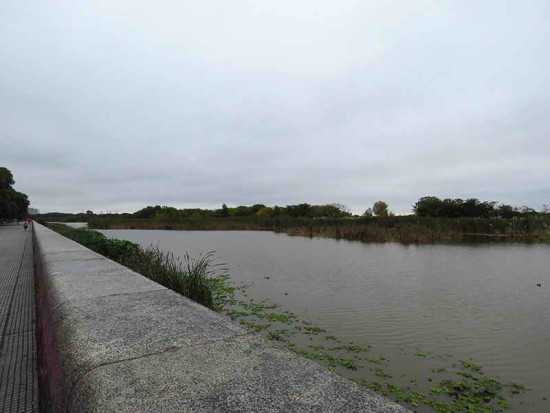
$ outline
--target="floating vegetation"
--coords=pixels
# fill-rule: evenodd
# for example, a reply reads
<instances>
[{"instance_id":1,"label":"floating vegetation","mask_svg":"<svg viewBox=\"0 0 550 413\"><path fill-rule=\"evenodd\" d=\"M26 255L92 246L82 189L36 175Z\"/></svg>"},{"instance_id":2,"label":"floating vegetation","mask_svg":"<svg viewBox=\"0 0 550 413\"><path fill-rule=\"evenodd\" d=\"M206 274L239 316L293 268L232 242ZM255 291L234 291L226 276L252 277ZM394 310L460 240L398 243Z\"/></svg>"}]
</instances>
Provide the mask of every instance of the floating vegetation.
<instances>
[{"instance_id":1,"label":"floating vegetation","mask_svg":"<svg viewBox=\"0 0 550 413\"><path fill-rule=\"evenodd\" d=\"M389 360L382 356L381 356L377 358L369 358L366 360L372 363L381 364L388 361Z\"/></svg>"},{"instance_id":2,"label":"floating vegetation","mask_svg":"<svg viewBox=\"0 0 550 413\"><path fill-rule=\"evenodd\" d=\"M359 353L360 352L368 352L370 349L370 345L369 347L365 347L357 345L341 345L343 346L339 346L335 347L329 349L332 350L345 350L351 352Z\"/></svg>"},{"instance_id":3,"label":"floating vegetation","mask_svg":"<svg viewBox=\"0 0 550 413\"><path fill-rule=\"evenodd\" d=\"M312 326L307 326L302 328L305 330L305 334L313 334L317 335L321 333L321 332L325 332L327 331L318 327Z\"/></svg>"},{"instance_id":4,"label":"floating vegetation","mask_svg":"<svg viewBox=\"0 0 550 413\"><path fill-rule=\"evenodd\" d=\"M477 373L481 373L481 367L478 365L472 362L468 361L460 360L461 365L463 369L469 370Z\"/></svg>"},{"instance_id":5,"label":"floating vegetation","mask_svg":"<svg viewBox=\"0 0 550 413\"><path fill-rule=\"evenodd\" d=\"M354 360L348 359L340 359L340 364L344 367L351 370L357 370L358 368Z\"/></svg>"},{"instance_id":6,"label":"floating vegetation","mask_svg":"<svg viewBox=\"0 0 550 413\"><path fill-rule=\"evenodd\" d=\"M335 341L339 343L343 342L336 337L331 335L323 337L327 340L331 340Z\"/></svg>"},{"instance_id":7,"label":"floating vegetation","mask_svg":"<svg viewBox=\"0 0 550 413\"><path fill-rule=\"evenodd\" d=\"M310 345L309 347L315 350L321 350L326 348L322 345Z\"/></svg>"},{"instance_id":8,"label":"floating vegetation","mask_svg":"<svg viewBox=\"0 0 550 413\"><path fill-rule=\"evenodd\" d=\"M265 319L266 319L270 321L283 323L287 324L291 324L295 321L292 320L296 318L296 316L292 314L286 314L266 313L260 313L254 315L260 318Z\"/></svg>"},{"instance_id":9,"label":"floating vegetation","mask_svg":"<svg viewBox=\"0 0 550 413\"><path fill-rule=\"evenodd\" d=\"M510 388L512 394L519 394L523 392L528 391L529 389L521 385L514 383L509 383L505 385ZM545 397L544 400L546 400Z\"/></svg>"},{"instance_id":10,"label":"floating vegetation","mask_svg":"<svg viewBox=\"0 0 550 413\"><path fill-rule=\"evenodd\" d=\"M291 336L296 333L295 332L285 329L280 329L273 332L269 332L266 337L271 340L282 341L287 341L289 336Z\"/></svg>"},{"instance_id":11,"label":"floating vegetation","mask_svg":"<svg viewBox=\"0 0 550 413\"><path fill-rule=\"evenodd\" d=\"M387 373L383 370L379 368L375 368L374 370L374 374L378 377L388 378L392 378L393 377L391 374Z\"/></svg>"},{"instance_id":12,"label":"floating vegetation","mask_svg":"<svg viewBox=\"0 0 550 413\"><path fill-rule=\"evenodd\" d=\"M245 319L241 319L239 322L243 325L257 332L264 330L270 327L272 325L270 324L262 324L253 322Z\"/></svg>"},{"instance_id":13,"label":"floating vegetation","mask_svg":"<svg viewBox=\"0 0 550 413\"><path fill-rule=\"evenodd\" d=\"M357 382L385 396L392 397L395 401L408 403L413 407L423 405L437 412L463 412L486 413L504 411L510 406L502 391L507 389L512 395L529 390L524 387L513 383L505 385L494 379L484 376L480 366L470 362L462 362L462 370L454 372L461 378L457 380L447 379L441 380L438 384L429 388L428 394L404 388L388 382L358 380ZM375 369L375 376L384 377L386 373ZM436 369L442 372L446 369ZM433 381L429 377L427 381Z\"/></svg>"},{"instance_id":14,"label":"floating vegetation","mask_svg":"<svg viewBox=\"0 0 550 413\"><path fill-rule=\"evenodd\" d=\"M485 375L481 366L470 360L456 360L445 367L432 368L426 367L424 376L409 377L399 373L399 367L391 366L390 360L382 355L368 357L371 345L346 342L334 335L323 335L327 330L306 320L301 320L292 312L281 310L279 306L266 300L261 302L239 300L234 298L226 300L227 306L225 311L231 318L287 348L301 356L314 361L364 387L375 391L413 409L425 412L432 411L446 413L459 412L484 413L505 411L509 406L508 397L522 393L529 389L515 383L503 384L497 380ZM417 351L414 355L420 357L419 363L428 363L421 358L431 359L442 357L423 351ZM430 372L439 374L438 378L430 377ZM364 365L361 360L372 363ZM330 346L326 343L337 343Z\"/></svg>"},{"instance_id":15,"label":"floating vegetation","mask_svg":"<svg viewBox=\"0 0 550 413\"><path fill-rule=\"evenodd\" d=\"M253 313L247 312L234 310L230 310L225 313L228 314L232 320L234 320L240 317L246 317L252 314Z\"/></svg>"}]
</instances>

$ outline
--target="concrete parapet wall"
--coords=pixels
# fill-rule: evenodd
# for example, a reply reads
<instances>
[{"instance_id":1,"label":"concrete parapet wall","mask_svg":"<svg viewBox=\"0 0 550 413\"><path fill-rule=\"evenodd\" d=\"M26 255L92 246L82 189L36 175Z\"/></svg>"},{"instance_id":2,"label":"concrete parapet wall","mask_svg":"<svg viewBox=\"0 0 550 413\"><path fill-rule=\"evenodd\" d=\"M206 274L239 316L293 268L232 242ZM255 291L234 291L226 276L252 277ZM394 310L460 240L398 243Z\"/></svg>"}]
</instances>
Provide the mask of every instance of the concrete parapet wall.
<instances>
[{"instance_id":1,"label":"concrete parapet wall","mask_svg":"<svg viewBox=\"0 0 550 413\"><path fill-rule=\"evenodd\" d=\"M42 393L53 412L172 412L407 412L404 408L386 399L368 392L312 362L281 348L233 323L226 318L36 223L34 229L38 318L39 365Z\"/></svg>"}]
</instances>

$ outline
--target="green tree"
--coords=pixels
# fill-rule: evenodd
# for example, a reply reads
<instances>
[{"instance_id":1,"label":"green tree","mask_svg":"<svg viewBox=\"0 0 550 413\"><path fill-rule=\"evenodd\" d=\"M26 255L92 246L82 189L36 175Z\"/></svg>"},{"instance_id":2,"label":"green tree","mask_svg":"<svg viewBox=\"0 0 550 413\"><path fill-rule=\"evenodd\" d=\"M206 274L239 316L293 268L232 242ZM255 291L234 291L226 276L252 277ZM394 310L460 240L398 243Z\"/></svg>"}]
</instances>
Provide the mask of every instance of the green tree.
<instances>
[{"instance_id":1,"label":"green tree","mask_svg":"<svg viewBox=\"0 0 550 413\"><path fill-rule=\"evenodd\" d=\"M285 211L285 208L280 206L275 205L273 208L273 216L277 217L278 216L284 215Z\"/></svg>"},{"instance_id":2,"label":"green tree","mask_svg":"<svg viewBox=\"0 0 550 413\"><path fill-rule=\"evenodd\" d=\"M376 201L374 204L372 209L375 216L380 217L385 217L389 215L388 206L388 204L383 201Z\"/></svg>"},{"instance_id":3,"label":"green tree","mask_svg":"<svg viewBox=\"0 0 550 413\"><path fill-rule=\"evenodd\" d=\"M335 204L319 205L312 205L308 212L308 216L313 217L327 217L336 218L350 216L351 214L348 209L345 205L341 204L333 203Z\"/></svg>"},{"instance_id":4,"label":"green tree","mask_svg":"<svg viewBox=\"0 0 550 413\"><path fill-rule=\"evenodd\" d=\"M503 204L497 207L495 211L497 217L506 218L511 218L518 215L518 211L515 210L511 205Z\"/></svg>"},{"instance_id":5,"label":"green tree","mask_svg":"<svg viewBox=\"0 0 550 413\"><path fill-rule=\"evenodd\" d=\"M147 206L147 207L133 213L133 216L137 218L154 218L157 212L161 211L162 207L160 205L156 205L155 207L151 206Z\"/></svg>"},{"instance_id":6,"label":"green tree","mask_svg":"<svg viewBox=\"0 0 550 413\"><path fill-rule=\"evenodd\" d=\"M266 217L273 216L273 212L274 212L273 208L269 207L264 207L255 213L258 216L262 216Z\"/></svg>"},{"instance_id":7,"label":"green tree","mask_svg":"<svg viewBox=\"0 0 550 413\"><path fill-rule=\"evenodd\" d=\"M250 207L249 206L250 215L256 215L258 212L259 211L266 207L266 205L262 204L255 204Z\"/></svg>"},{"instance_id":8,"label":"green tree","mask_svg":"<svg viewBox=\"0 0 550 413\"><path fill-rule=\"evenodd\" d=\"M251 207L241 205L231 209L230 211L231 215L236 216L247 216L251 215Z\"/></svg>"},{"instance_id":9,"label":"green tree","mask_svg":"<svg viewBox=\"0 0 550 413\"><path fill-rule=\"evenodd\" d=\"M226 204L224 202L222 205L221 212L221 216L224 217L228 217L229 215L228 208Z\"/></svg>"},{"instance_id":10,"label":"green tree","mask_svg":"<svg viewBox=\"0 0 550 413\"><path fill-rule=\"evenodd\" d=\"M464 200L460 199L442 199L432 196L420 198L418 202L414 205L413 209L416 215L421 216L453 218L466 217L472 217L477 218L482 217L487 218L495 215L495 206L496 202L492 201L486 201L482 202L476 198L472 198Z\"/></svg>"},{"instance_id":11,"label":"green tree","mask_svg":"<svg viewBox=\"0 0 550 413\"><path fill-rule=\"evenodd\" d=\"M296 217L304 217L309 215L311 210L311 205L306 203L301 203L303 204L293 205L287 205L286 208L286 212L289 216Z\"/></svg>"},{"instance_id":12,"label":"green tree","mask_svg":"<svg viewBox=\"0 0 550 413\"><path fill-rule=\"evenodd\" d=\"M11 171L4 167L0 167L0 219L23 219L27 217L29 203L27 195L14 190L11 186L15 184Z\"/></svg>"},{"instance_id":13,"label":"green tree","mask_svg":"<svg viewBox=\"0 0 550 413\"><path fill-rule=\"evenodd\" d=\"M335 217L348 217L352 215L350 210L349 207L343 204L339 203L333 203L325 206L327 208L328 212L328 216Z\"/></svg>"},{"instance_id":14,"label":"green tree","mask_svg":"<svg viewBox=\"0 0 550 413\"><path fill-rule=\"evenodd\" d=\"M164 206L159 210L161 211L157 211L155 215L155 219L164 220L171 220L176 219L179 215L180 214L179 210L173 207L165 206Z\"/></svg>"},{"instance_id":15,"label":"green tree","mask_svg":"<svg viewBox=\"0 0 550 413\"><path fill-rule=\"evenodd\" d=\"M436 217L440 216L441 211L443 207L443 201L437 197L433 196L426 196L420 198L413 207L414 213L419 216L425 216Z\"/></svg>"},{"instance_id":16,"label":"green tree","mask_svg":"<svg viewBox=\"0 0 550 413\"><path fill-rule=\"evenodd\" d=\"M364 217L372 217L373 215L373 209L371 208L367 208L363 214Z\"/></svg>"}]
</instances>

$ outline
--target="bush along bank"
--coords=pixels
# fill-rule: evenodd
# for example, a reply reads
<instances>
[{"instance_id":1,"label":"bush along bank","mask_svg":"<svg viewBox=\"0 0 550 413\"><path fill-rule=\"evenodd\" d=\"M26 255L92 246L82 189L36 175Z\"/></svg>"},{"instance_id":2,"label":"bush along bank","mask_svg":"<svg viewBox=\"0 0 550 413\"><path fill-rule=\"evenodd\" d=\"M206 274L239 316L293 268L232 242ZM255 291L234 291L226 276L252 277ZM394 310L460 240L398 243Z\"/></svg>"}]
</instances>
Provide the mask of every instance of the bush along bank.
<instances>
[{"instance_id":1,"label":"bush along bank","mask_svg":"<svg viewBox=\"0 0 550 413\"><path fill-rule=\"evenodd\" d=\"M223 306L225 301L231 296L234 289L227 284L229 276L225 275L223 265L215 262L213 252L209 252L194 259L187 254L182 258L176 257L170 252L165 252L154 246L143 248L137 244L124 240L110 239L99 232L82 228L72 228L62 224L47 224L49 228L72 240L133 270L154 281L199 303L211 309L219 311Z\"/></svg>"}]
</instances>

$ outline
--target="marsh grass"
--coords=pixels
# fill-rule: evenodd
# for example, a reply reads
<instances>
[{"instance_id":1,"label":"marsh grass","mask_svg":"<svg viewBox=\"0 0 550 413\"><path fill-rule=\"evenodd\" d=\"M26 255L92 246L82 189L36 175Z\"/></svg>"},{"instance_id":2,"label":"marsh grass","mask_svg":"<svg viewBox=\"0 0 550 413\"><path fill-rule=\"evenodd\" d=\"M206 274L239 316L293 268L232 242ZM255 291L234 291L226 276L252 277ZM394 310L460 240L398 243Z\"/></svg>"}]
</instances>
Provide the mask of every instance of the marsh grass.
<instances>
[{"instance_id":1,"label":"marsh grass","mask_svg":"<svg viewBox=\"0 0 550 413\"><path fill-rule=\"evenodd\" d=\"M166 287L212 309L219 310L223 305L225 300L230 296L232 289L227 283L227 276L222 274L227 270L223 264L215 262L215 252L211 251L193 258L187 253L181 258L176 256L171 252L162 251L156 246L151 246L145 249L141 249L136 253L122 257L120 263Z\"/></svg>"},{"instance_id":2,"label":"marsh grass","mask_svg":"<svg viewBox=\"0 0 550 413\"><path fill-rule=\"evenodd\" d=\"M170 220L124 218L118 217L90 219L89 224L91 228L117 229L163 229L186 230L268 230L296 236L313 237L321 237L374 243L395 242L406 244L422 244L456 242L496 242L550 242L550 213L506 219L498 218L440 218L411 216L338 218L248 217L232 217L228 218L200 217L179 218Z\"/></svg>"}]
</instances>

